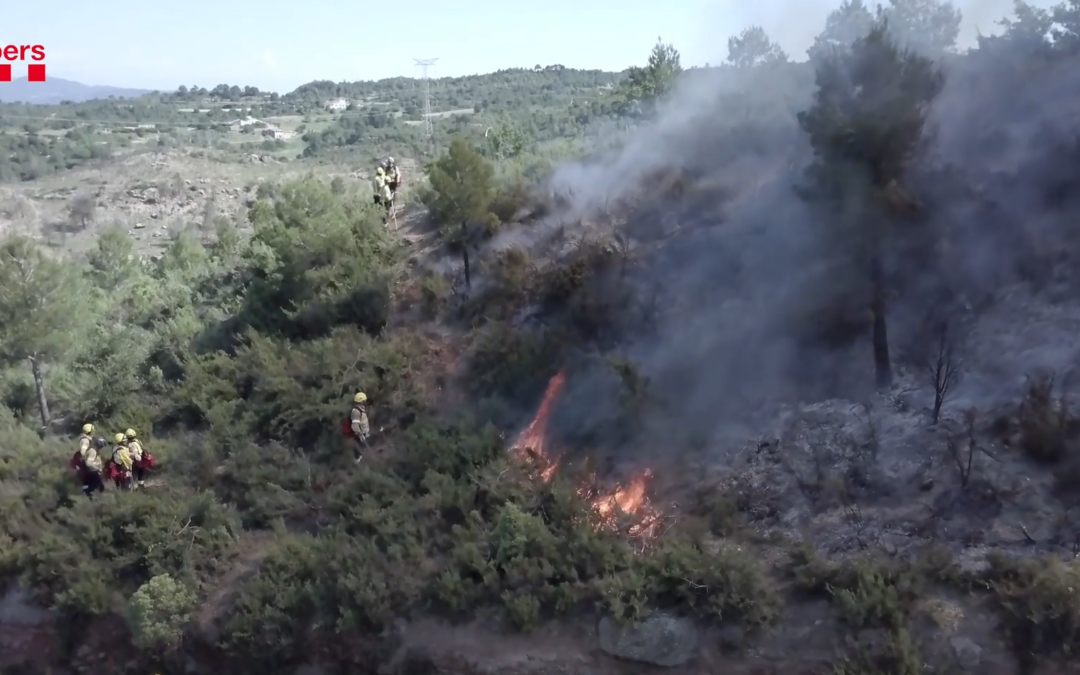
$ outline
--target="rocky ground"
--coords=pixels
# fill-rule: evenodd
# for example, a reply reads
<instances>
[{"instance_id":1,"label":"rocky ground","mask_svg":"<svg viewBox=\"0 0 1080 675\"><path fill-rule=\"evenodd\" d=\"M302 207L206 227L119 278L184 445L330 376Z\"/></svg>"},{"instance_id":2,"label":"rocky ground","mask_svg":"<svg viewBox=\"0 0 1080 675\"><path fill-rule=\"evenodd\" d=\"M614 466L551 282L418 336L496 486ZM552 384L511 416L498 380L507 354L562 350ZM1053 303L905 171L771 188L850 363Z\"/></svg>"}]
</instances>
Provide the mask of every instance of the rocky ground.
<instances>
[{"instance_id":1,"label":"rocky ground","mask_svg":"<svg viewBox=\"0 0 1080 675\"><path fill-rule=\"evenodd\" d=\"M103 227L116 225L130 232L142 252L151 256L165 247L176 232L188 226L200 227L211 216L235 217L255 196L259 184L299 176L317 168L320 175L341 177L367 187L370 176L366 170L349 167L316 167L304 162L280 162L266 155L251 155L242 162L216 156L213 151L179 149L134 154L90 168L84 168L37 182L0 188L0 232L14 231L45 238L52 245L68 250L84 250L92 246L97 232ZM91 198L95 208L85 226L71 211L73 200ZM417 176L418 166L414 160L402 159L401 164L406 176Z\"/></svg>"}]
</instances>

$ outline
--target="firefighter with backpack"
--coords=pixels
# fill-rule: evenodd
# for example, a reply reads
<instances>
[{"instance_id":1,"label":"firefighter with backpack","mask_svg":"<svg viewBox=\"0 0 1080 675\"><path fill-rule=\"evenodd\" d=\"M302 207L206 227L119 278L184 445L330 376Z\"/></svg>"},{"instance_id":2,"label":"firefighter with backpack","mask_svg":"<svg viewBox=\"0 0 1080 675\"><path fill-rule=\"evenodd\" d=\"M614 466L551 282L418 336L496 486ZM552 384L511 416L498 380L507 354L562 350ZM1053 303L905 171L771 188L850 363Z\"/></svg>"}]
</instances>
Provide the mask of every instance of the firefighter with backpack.
<instances>
[{"instance_id":1,"label":"firefighter with backpack","mask_svg":"<svg viewBox=\"0 0 1080 675\"><path fill-rule=\"evenodd\" d=\"M78 440L79 444L70 461L70 465L80 482L83 493L92 500L94 492L103 492L105 488L102 476L103 466L100 454L107 444L104 438L91 436L95 430L93 424L87 423L82 428L82 434Z\"/></svg>"},{"instance_id":2,"label":"firefighter with backpack","mask_svg":"<svg viewBox=\"0 0 1080 675\"><path fill-rule=\"evenodd\" d=\"M368 447L368 442L371 432L367 409L367 394L361 391L356 393L348 417L343 420L342 429L346 436L352 439L355 445L354 450L354 462L359 463Z\"/></svg>"},{"instance_id":3,"label":"firefighter with backpack","mask_svg":"<svg viewBox=\"0 0 1080 675\"><path fill-rule=\"evenodd\" d=\"M108 464L108 475L118 489L125 490L131 489L134 464L133 458L124 433L117 433L114 437L114 445L111 458Z\"/></svg>"},{"instance_id":4,"label":"firefighter with backpack","mask_svg":"<svg viewBox=\"0 0 1080 675\"><path fill-rule=\"evenodd\" d=\"M128 428L124 434L126 445L131 456L132 462L133 488L137 489L141 489L145 488L145 478L149 471L154 465L154 458L152 454L144 448L137 436L137 432L133 428Z\"/></svg>"}]
</instances>

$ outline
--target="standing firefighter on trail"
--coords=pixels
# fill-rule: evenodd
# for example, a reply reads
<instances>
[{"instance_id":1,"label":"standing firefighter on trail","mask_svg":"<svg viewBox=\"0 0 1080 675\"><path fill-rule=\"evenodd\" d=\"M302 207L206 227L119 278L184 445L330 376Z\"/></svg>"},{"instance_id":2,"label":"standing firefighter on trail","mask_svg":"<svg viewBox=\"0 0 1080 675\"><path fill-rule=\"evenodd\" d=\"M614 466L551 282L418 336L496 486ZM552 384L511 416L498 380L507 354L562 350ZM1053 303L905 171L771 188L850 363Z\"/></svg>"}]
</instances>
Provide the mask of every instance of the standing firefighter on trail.
<instances>
[{"instance_id":1,"label":"standing firefighter on trail","mask_svg":"<svg viewBox=\"0 0 1080 675\"><path fill-rule=\"evenodd\" d=\"M117 433L114 438L115 444L109 466L109 475L118 489L130 489L132 480L133 460L131 453L126 441L125 433Z\"/></svg>"},{"instance_id":2,"label":"standing firefighter on trail","mask_svg":"<svg viewBox=\"0 0 1080 675\"><path fill-rule=\"evenodd\" d=\"M141 444L134 429L128 428L125 432L126 443L130 453L132 461L132 469L134 480L134 488L145 488L145 477L149 470L153 467L154 461L153 457Z\"/></svg>"},{"instance_id":3,"label":"standing firefighter on trail","mask_svg":"<svg viewBox=\"0 0 1080 675\"><path fill-rule=\"evenodd\" d=\"M107 444L104 438L98 437L93 439L90 435L94 430L93 424L84 424L83 433L79 438L79 446L71 459L71 466L81 483L83 492L87 497L92 499L94 492L103 492L105 488L101 473L103 468L99 452L105 448Z\"/></svg>"},{"instance_id":4,"label":"standing firefighter on trail","mask_svg":"<svg viewBox=\"0 0 1080 675\"><path fill-rule=\"evenodd\" d=\"M354 460L358 463L363 459L363 455L368 446L368 439L370 435L370 426L367 411L367 395L363 392L357 392L354 397L353 404L348 417L343 422L343 430L348 437L352 438L355 444L354 455Z\"/></svg>"},{"instance_id":5,"label":"standing firefighter on trail","mask_svg":"<svg viewBox=\"0 0 1080 675\"><path fill-rule=\"evenodd\" d=\"M392 201L396 202L396 197L401 184L402 178L401 173L393 157L387 157L382 163L381 168L383 169L392 197Z\"/></svg>"},{"instance_id":6,"label":"standing firefighter on trail","mask_svg":"<svg viewBox=\"0 0 1080 675\"><path fill-rule=\"evenodd\" d=\"M381 166L377 168L373 183L374 199L375 204L381 206L384 210L383 223L388 224L392 215L394 195L390 187L389 181L384 168Z\"/></svg>"},{"instance_id":7,"label":"standing firefighter on trail","mask_svg":"<svg viewBox=\"0 0 1080 675\"><path fill-rule=\"evenodd\" d=\"M92 435L95 429L94 425L90 423L85 423L82 428L82 433L78 439L78 447L72 458L71 463L72 468L77 470L81 464L86 453L93 447L94 439Z\"/></svg>"}]
</instances>

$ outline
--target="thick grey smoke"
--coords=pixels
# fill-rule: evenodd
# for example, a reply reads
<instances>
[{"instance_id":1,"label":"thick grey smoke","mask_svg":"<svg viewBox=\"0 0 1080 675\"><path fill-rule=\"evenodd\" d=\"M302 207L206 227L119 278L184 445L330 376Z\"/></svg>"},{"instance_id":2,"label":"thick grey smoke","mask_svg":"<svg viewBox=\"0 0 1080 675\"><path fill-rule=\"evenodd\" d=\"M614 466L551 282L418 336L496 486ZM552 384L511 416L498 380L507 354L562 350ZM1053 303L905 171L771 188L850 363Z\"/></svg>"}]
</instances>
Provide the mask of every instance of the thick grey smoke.
<instances>
[{"instance_id":1,"label":"thick grey smoke","mask_svg":"<svg viewBox=\"0 0 1080 675\"><path fill-rule=\"evenodd\" d=\"M865 309L865 283L833 264L830 217L796 198L794 187L811 156L794 114L809 104L813 86L813 69L805 62L747 73L726 69L693 72L662 109L656 122L634 132L618 153L560 167L552 179L553 191L569 196L569 205L554 218L573 223L620 199L657 205L638 209L630 220L660 219L680 235L649 243L653 251L633 272L640 290L661 287L663 310L656 329L631 337L625 352L653 382L652 448L664 440L674 447L709 446L753 434L781 403L836 396L862 401L872 393L873 373ZM904 354L929 306L948 298L952 312L972 325L966 398L980 404L1014 394L1016 381L1036 367L1069 368L1080 356L1074 345L1080 305L1073 300L1080 241L1072 232L1080 211L1080 158L1075 111L1080 100L1080 63L1073 57L1051 65L1033 65L1003 39L967 55L946 57L947 85L932 110L929 147L912 172L907 187L925 206L890 252L890 273L896 280L889 314L894 359L903 370ZM823 307L854 307L852 335L824 345L805 338L814 311ZM614 384L590 379L567 392L567 409L584 411ZM646 196L665 173L681 176L687 187L678 195ZM566 417L568 426L590 426L589 413Z\"/></svg>"}]
</instances>

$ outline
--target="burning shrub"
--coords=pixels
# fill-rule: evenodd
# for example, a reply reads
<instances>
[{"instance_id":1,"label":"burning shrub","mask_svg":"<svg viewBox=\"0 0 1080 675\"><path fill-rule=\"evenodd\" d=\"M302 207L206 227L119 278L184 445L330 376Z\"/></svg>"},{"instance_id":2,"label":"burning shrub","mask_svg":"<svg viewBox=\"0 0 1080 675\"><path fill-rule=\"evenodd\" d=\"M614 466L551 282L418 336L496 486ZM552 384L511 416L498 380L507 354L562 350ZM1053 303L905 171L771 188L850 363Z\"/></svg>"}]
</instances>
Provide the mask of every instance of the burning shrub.
<instances>
[{"instance_id":1,"label":"burning shrub","mask_svg":"<svg viewBox=\"0 0 1080 675\"><path fill-rule=\"evenodd\" d=\"M544 451L547 421L566 380L560 373L552 378L534 419L506 454L495 431L465 422L417 422L389 467L365 466L332 494L328 516L317 535L290 536L247 584L226 622L233 650L283 655L303 648L304 625L336 625L338 630L376 631L420 604L450 615L465 615L484 607L500 607L508 621L524 631L559 614L602 607L624 621L643 618L653 609L670 608L715 621L738 621L750 628L766 624L778 613L779 595L754 555L731 544L717 548L664 530L664 513L649 501L649 471L614 487L576 467L563 467Z\"/></svg>"}]
</instances>

